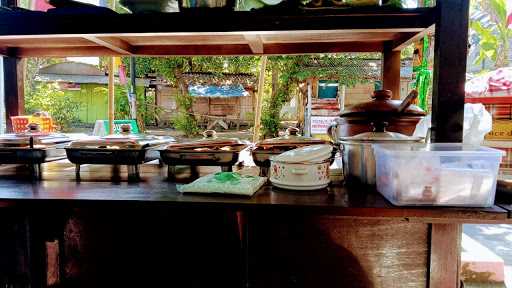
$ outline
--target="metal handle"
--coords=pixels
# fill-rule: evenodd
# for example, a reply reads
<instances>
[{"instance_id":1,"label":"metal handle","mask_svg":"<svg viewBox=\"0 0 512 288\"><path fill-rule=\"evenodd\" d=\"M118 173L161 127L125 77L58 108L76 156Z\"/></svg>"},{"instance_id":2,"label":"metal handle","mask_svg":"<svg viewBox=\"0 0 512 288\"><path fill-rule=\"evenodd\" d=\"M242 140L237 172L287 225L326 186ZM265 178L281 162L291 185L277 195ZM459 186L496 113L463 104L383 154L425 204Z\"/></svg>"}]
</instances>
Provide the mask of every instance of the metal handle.
<instances>
[{"instance_id":1,"label":"metal handle","mask_svg":"<svg viewBox=\"0 0 512 288\"><path fill-rule=\"evenodd\" d=\"M336 143L337 139L337 135L336 128L338 124L336 123L332 123L327 129L327 133L330 138L332 142Z\"/></svg>"},{"instance_id":2,"label":"metal handle","mask_svg":"<svg viewBox=\"0 0 512 288\"><path fill-rule=\"evenodd\" d=\"M80 151L80 154L83 156L90 156L107 155L111 155L113 151Z\"/></svg>"},{"instance_id":3,"label":"metal handle","mask_svg":"<svg viewBox=\"0 0 512 288\"><path fill-rule=\"evenodd\" d=\"M402 102L398 108L398 113L402 113L407 108L411 105L414 100L418 97L418 93L416 90L412 90L406 97Z\"/></svg>"},{"instance_id":4,"label":"metal handle","mask_svg":"<svg viewBox=\"0 0 512 288\"><path fill-rule=\"evenodd\" d=\"M181 154L180 157L180 159L189 160L208 160L217 161L221 159L216 155L214 154L199 154L195 155L185 154Z\"/></svg>"},{"instance_id":5,"label":"metal handle","mask_svg":"<svg viewBox=\"0 0 512 288\"><path fill-rule=\"evenodd\" d=\"M216 138L216 131L214 130L206 130L202 133L204 138Z\"/></svg>"},{"instance_id":6,"label":"metal handle","mask_svg":"<svg viewBox=\"0 0 512 288\"><path fill-rule=\"evenodd\" d=\"M382 121L375 121L377 122L372 122L370 123L372 127L373 132L386 132L386 127L388 126L388 122Z\"/></svg>"}]
</instances>

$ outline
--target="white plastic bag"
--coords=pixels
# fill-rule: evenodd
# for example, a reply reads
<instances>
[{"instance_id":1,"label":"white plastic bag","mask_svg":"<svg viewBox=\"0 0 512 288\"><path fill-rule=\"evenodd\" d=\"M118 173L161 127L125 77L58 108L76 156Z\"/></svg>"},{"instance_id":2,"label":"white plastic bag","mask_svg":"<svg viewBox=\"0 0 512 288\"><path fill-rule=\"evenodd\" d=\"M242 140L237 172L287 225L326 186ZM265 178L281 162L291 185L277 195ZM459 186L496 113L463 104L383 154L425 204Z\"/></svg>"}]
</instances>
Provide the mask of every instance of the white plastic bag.
<instances>
[{"instance_id":1,"label":"white plastic bag","mask_svg":"<svg viewBox=\"0 0 512 288\"><path fill-rule=\"evenodd\" d=\"M477 103L479 104L466 103L464 107L463 138L463 144L481 145L486 134L492 130L492 116L485 108L483 104ZM413 136L426 137L428 130L431 126L431 115L426 115L417 125Z\"/></svg>"},{"instance_id":2,"label":"white plastic bag","mask_svg":"<svg viewBox=\"0 0 512 288\"><path fill-rule=\"evenodd\" d=\"M492 130L492 117L490 113L485 109L484 105L479 103L477 104L466 103L464 107L464 124L463 139L463 143L468 144L477 145L481 145L484 139L484 136Z\"/></svg>"}]
</instances>

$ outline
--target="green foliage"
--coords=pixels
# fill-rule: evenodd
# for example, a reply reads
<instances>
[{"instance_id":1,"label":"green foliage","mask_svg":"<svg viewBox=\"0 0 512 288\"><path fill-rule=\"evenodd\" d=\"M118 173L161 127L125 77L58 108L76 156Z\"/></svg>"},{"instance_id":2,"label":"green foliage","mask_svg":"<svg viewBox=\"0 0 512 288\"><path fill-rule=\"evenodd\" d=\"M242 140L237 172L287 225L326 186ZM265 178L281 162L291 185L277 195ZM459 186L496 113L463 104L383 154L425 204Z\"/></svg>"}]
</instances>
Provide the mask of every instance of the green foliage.
<instances>
[{"instance_id":1,"label":"green foliage","mask_svg":"<svg viewBox=\"0 0 512 288\"><path fill-rule=\"evenodd\" d=\"M281 120L280 113L282 107L288 100L288 92L286 88L282 88L277 91L273 97L266 97L262 111L261 121L262 133L265 138L274 137L278 136L280 125Z\"/></svg>"},{"instance_id":2,"label":"green foliage","mask_svg":"<svg viewBox=\"0 0 512 288\"><path fill-rule=\"evenodd\" d=\"M368 57L375 58L375 54L338 54L288 56L273 56L268 59L266 78L272 77L270 71L280 74L277 82L271 88L267 85L265 92L272 91L264 94L271 96L263 98L262 125L262 131L264 135L271 136L277 135L280 127L280 111L282 107L290 98L290 94L302 82L311 77L337 80L340 85L352 86L365 80L363 76L368 74L367 67L361 67L359 59ZM136 73L138 78L150 74L156 74L165 78L171 85L179 86L179 77L182 72L242 73L250 73L257 74L261 58L253 56L235 56L231 57L172 57L168 58L150 57L136 57ZM199 131L196 120L192 113L193 98L186 95L178 95L177 100L180 112L172 118L175 127L186 134L191 136ZM129 68L129 58L125 57L122 62Z\"/></svg>"},{"instance_id":3,"label":"green foliage","mask_svg":"<svg viewBox=\"0 0 512 288\"><path fill-rule=\"evenodd\" d=\"M192 112L193 101L194 101L193 97L187 94L184 95L177 95L176 100L179 108L179 112L172 118L173 124L176 129L182 132L187 136L197 135L200 131L196 120Z\"/></svg>"},{"instance_id":4,"label":"green foliage","mask_svg":"<svg viewBox=\"0 0 512 288\"><path fill-rule=\"evenodd\" d=\"M177 85L177 79L182 72L190 72L245 73L254 73L259 61L259 57L244 56L222 57L211 57L198 56L194 57L169 57L165 58L159 57L136 57L136 73L137 77L143 77L150 74L156 74L163 77L172 85ZM122 60L126 67L129 67L129 57L124 57Z\"/></svg>"},{"instance_id":5,"label":"green foliage","mask_svg":"<svg viewBox=\"0 0 512 288\"><path fill-rule=\"evenodd\" d=\"M470 24L471 32L479 36L479 54L474 63L479 64L484 60L488 59L494 62L496 67L504 67L509 65L508 57L510 48L509 45L512 34L512 30L507 27L506 0L478 0L473 2L471 9L471 20Z\"/></svg>"},{"instance_id":6,"label":"green foliage","mask_svg":"<svg viewBox=\"0 0 512 288\"><path fill-rule=\"evenodd\" d=\"M25 80L24 84L25 94L29 94L36 89L37 83L35 80L37 74L40 68L50 65L62 62L62 60L57 58L41 58L32 57L26 58L25 73Z\"/></svg>"},{"instance_id":7,"label":"green foliage","mask_svg":"<svg viewBox=\"0 0 512 288\"><path fill-rule=\"evenodd\" d=\"M54 83L47 83L36 86L36 89L27 94L25 98L25 107L26 113L31 114L37 111L48 111L55 123L61 127L61 129L66 130L73 123L78 121L79 117L79 108L81 103L71 96L66 94L60 90L58 84Z\"/></svg>"},{"instance_id":8,"label":"green foliage","mask_svg":"<svg viewBox=\"0 0 512 288\"><path fill-rule=\"evenodd\" d=\"M280 112L283 106L290 98L294 89L298 88L299 84L310 78L325 79L336 80L340 85L353 86L359 83L367 82L363 76L369 74L368 67L364 67L359 64L362 57L375 57L371 54L335 54L337 55L328 54L312 56L310 55L288 56L277 56L269 57L268 69L272 70L276 73L279 73L279 82L275 83L270 97L265 97L262 112L261 120L262 132L265 137L272 137L277 136L280 128L281 117Z\"/></svg>"},{"instance_id":9,"label":"green foliage","mask_svg":"<svg viewBox=\"0 0 512 288\"><path fill-rule=\"evenodd\" d=\"M149 97L146 99L144 99L144 87L136 87L137 109L137 119L142 128L146 125L152 123L154 119L158 117L163 108L154 106L155 101L154 97ZM127 87L125 86L116 85L114 91L115 96L114 100L115 104L115 119L131 119L130 108L127 95ZM94 93L99 94L106 98L108 97L108 88L104 87L97 87L94 89Z\"/></svg>"}]
</instances>

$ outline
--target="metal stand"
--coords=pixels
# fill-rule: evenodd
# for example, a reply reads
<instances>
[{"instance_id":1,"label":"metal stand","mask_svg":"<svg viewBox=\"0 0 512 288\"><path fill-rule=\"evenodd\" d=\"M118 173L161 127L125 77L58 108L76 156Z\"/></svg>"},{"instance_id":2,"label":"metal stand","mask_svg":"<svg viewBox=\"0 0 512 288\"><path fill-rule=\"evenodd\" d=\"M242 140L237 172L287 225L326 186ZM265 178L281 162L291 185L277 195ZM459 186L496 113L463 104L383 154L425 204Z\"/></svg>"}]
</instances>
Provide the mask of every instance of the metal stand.
<instances>
[{"instance_id":1,"label":"metal stand","mask_svg":"<svg viewBox=\"0 0 512 288\"><path fill-rule=\"evenodd\" d=\"M232 166L221 166L221 171L224 172L232 172Z\"/></svg>"},{"instance_id":2,"label":"metal stand","mask_svg":"<svg viewBox=\"0 0 512 288\"><path fill-rule=\"evenodd\" d=\"M194 179L199 177L199 170L198 166L191 166L191 178L193 178Z\"/></svg>"},{"instance_id":3,"label":"metal stand","mask_svg":"<svg viewBox=\"0 0 512 288\"><path fill-rule=\"evenodd\" d=\"M268 177L269 173L269 167L260 167L260 169L259 176L262 177Z\"/></svg>"},{"instance_id":4,"label":"metal stand","mask_svg":"<svg viewBox=\"0 0 512 288\"><path fill-rule=\"evenodd\" d=\"M137 165L127 165L128 175L128 180L131 181L136 181L140 180L140 176L139 165L135 164Z\"/></svg>"},{"instance_id":5,"label":"metal stand","mask_svg":"<svg viewBox=\"0 0 512 288\"><path fill-rule=\"evenodd\" d=\"M29 164L29 168L32 179L37 180L41 180L42 178L42 171L41 164L39 163L35 163L33 164Z\"/></svg>"},{"instance_id":6,"label":"metal stand","mask_svg":"<svg viewBox=\"0 0 512 288\"><path fill-rule=\"evenodd\" d=\"M175 180L175 178L176 166L170 165L168 165L167 174L168 180L170 181Z\"/></svg>"},{"instance_id":7,"label":"metal stand","mask_svg":"<svg viewBox=\"0 0 512 288\"><path fill-rule=\"evenodd\" d=\"M79 164L75 164L75 175L78 180L80 177L80 173L81 165Z\"/></svg>"},{"instance_id":8,"label":"metal stand","mask_svg":"<svg viewBox=\"0 0 512 288\"><path fill-rule=\"evenodd\" d=\"M115 182L119 182L121 180L120 171L120 166L118 165L113 165L111 170L112 172L112 181Z\"/></svg>"}]
</instances>

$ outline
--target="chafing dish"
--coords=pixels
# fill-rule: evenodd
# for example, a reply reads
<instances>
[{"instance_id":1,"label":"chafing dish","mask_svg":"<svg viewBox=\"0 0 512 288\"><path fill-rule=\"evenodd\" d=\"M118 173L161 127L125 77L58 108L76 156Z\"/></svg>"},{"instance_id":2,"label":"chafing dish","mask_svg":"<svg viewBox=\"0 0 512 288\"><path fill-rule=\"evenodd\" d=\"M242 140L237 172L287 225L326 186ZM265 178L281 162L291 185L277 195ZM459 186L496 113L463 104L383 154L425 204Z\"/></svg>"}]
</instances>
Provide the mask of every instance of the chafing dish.
<instances>
[{"instance_id":1,"label":"chafing dish","mask_svg":"<svg viewBox=\"0 0 512 288\"><path fill-rule=\"evenodd\" d=\"M66 153L69 160L76 165L76 178L80 179L80 165L85 164L127 165L128 169L128 180L136 180L140 179L139 165L153 160L159 159L158 150L175 141L172 137L137 134L119 135L110 135L102 137L91 136L80 140L71 142L66 148Z\"/></svg>"},{"instance_id":2,"label":"chafing dish","mask_svg":"<svg viewBox=\"0 0 512 288\"><path fill-rule=\"evenodd\" d=\"M197 176L197 166L220 166L223 172L228 172L232 171L232 166L238 162L239 156L239 152L247 147L247 144L237 139L223 138L217 138L214 131L209 130L203 133L205 137L199 140L183 143L170 144L164 149L160 151L160 155L163 162L168 165L168 178L173 179L175 172L175 166L180 165L187 165L192 167L192 172L193 176Z\"/></svg>"},{"instance_id":3,"label":"chafing dish","mask_svg":"<svg viewBox=\"0 0 512 288\"><path fill-rule=\"evenodd\" d=\"M25 132L27 133L9 134L0 135L0 164L22 164L29 165L33 178L40 178L41 174L41 164L47 162L63 159L65 159L65 152L62 148L72 140L70 138L62 134L52 133L53 134L38 132Z\"/></svg>"}]
</instances>

